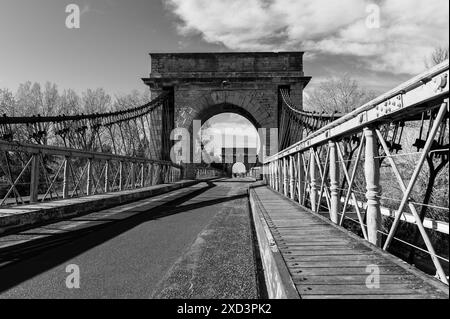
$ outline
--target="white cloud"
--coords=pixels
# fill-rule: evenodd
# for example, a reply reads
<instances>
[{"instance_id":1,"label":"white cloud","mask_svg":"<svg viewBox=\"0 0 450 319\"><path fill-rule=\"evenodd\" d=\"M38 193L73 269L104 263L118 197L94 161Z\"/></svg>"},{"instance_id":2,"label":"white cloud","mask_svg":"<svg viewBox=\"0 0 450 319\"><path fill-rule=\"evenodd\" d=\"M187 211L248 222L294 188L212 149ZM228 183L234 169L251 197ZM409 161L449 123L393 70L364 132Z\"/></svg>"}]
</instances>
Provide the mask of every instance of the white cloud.
<instances>
[{"instance_id":1,"label":"white cloud","mask_svg":"<svg viewBox=\"0 0 450 319\"><path fill-rule=\"evenodd\" d=\"M222 147L235 147L240 148L247 147L259 149L259 137L258 132L254 126L247 120L239 115L226 113L228 114L222 114L208 121L211 126L207 129L203 130L203 136L207 136L210 142L205 148L209 151L214 151L216 156L221 156ZM245 138L247 138L248 145L245 145ZM233 145L235 141L237 145Z\"/></svg>"},{"instance_id":2,"label":"white cloud","mask_svg":"<svg viewBox=\"0 0 450 319\"><path fill-rule=\"evenodd\" d=\"M181 20L179 30L181 34L200 33L207 42L220 43L233 50L304 50L319 53L354 56L374 70L412 74L421 72L424 67L424 59L437 46L448 45L449 29L449 0L283 0L165 0L169 7ZM365 22L368 15L366 11L367 5L374 2L380 4L381 29L368 29Z\"/></svg>"}]
</instances>

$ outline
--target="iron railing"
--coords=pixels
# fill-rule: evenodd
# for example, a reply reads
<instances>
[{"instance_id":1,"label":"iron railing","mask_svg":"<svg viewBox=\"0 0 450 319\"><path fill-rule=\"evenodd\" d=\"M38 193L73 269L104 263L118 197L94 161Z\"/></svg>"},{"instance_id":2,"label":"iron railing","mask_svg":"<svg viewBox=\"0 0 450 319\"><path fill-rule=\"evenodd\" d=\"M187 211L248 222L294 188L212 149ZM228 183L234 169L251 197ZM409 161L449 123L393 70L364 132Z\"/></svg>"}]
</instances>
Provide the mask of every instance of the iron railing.
<instances>
[{"instance_id":1,"label":"iron railing","mask_svg":"<svg viewBox=\"0 0 450 319\"><path fill-rule=\"evenodd\" d=\"M448 132L449 108L448 100L449 94L449 60L418 76L350 113L311 133L306 137L265 161L265 179L273 189L317 213L326 214L335 223L352 229L373 244L391 251L426 270L432 265L440 280L448 284L448 236L449 232L448 215L448 165L449 155ZM289 104L292 113L297 109ZM284 103L288 103L288 97L284 96Z\"/></svg>"}]
</instances>

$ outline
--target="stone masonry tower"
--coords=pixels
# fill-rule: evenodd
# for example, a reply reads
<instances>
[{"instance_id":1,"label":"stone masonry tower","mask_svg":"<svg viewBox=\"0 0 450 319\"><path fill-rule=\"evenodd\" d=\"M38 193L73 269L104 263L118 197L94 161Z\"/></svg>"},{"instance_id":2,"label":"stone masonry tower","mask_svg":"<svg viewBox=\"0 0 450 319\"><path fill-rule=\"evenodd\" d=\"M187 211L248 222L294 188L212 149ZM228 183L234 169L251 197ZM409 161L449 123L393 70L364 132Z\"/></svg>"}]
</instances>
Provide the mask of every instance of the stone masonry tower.
<instances>
[{"instance_id":1,"label":"stone masonry tower","mask_svg":"<svg viewBox=\"0 0 450 319\"><path fill-rule=\"evenodd\" d=\"M169 119L170 124L154 123L159 128L158 132L167 138L167 130L177 127L189 129L192 133L194 119L204 123L212 117L221 113L237 113L247 118L258 129L279 128L280 89L285 88L289 89L292 101L301 108L303 104L303 90L312 78L304 76L303 65L303 52L287 52L273 53L259 52L257 53L159 53L151 54L151 73L149 78L143 79L144 83L150 87L153 99L165 91L172 95L172 100L165 111Z\"/></svg>"}]
</instances>

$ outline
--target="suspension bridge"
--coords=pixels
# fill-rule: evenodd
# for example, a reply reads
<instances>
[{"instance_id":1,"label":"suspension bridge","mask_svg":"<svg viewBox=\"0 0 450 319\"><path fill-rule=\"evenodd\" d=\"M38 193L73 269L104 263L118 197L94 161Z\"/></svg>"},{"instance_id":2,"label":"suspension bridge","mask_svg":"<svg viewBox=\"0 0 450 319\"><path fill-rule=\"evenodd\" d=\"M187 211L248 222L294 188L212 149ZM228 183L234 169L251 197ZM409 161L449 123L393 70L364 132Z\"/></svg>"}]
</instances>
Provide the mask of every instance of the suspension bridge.
<instances>
[{"instance_id":1,"label":"suspension bridge","mask_svg":"<svg viewBox=\"0 0 450 319\"><path fill-rule=\"evenodd\" d=\"M312 113L303 110L303 91L311 79L303 74L303 52L280 53L151 54L152 74L143 80L152 92L152 101L140 107L100 114L16 117L0 117L1 182L0 236L0 297L162 297L315 298L448 298L448 181L449 61L444 62L347 114ZM197 146L195 120L204 123L214 116L225 112L243 115L259 130L261 138L260 169L251 169L264 179L228 179L221 167L195 163L193 151ZM89 289L67 290L61 280L65 274L59 267L68 263L79 263L84 276L90 278ZM189 151L181 150L179 162L174 150L180 128L190 133ZM217 267L205 266L205 260L215 260ZM233 284L249 289L232 290ZM114 283L99 280L109 276ZM228 280L213 281L220 276Z\"/></svg>"}]
</instances>

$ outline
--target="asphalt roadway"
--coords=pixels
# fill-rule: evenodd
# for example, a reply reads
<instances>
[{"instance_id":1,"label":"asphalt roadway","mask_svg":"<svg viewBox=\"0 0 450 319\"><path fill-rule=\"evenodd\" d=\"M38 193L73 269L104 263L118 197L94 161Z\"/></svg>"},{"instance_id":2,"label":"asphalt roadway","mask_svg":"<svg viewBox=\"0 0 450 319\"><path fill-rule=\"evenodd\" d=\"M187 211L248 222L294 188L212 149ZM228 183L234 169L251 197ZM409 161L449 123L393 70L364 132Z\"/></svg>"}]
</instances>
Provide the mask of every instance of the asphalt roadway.
<instances>
[{"instance_id":1,"label":"asphalt roadway","mask_svg":"<svg viewBox=\"0 0 450 319\"><path fill-rule=\"evenodd\" d=\"M222 180L198 185L135 203L53 224L0 238L0 298L69 298L83 299L98 298L127 298L149 299L179 298L192 299L202 298L251 299L258 298L258 289L254 248L252 238L247 194L248 180ZM1 249L6 242L9 246Z\"/></svg>"}]
</instances>

